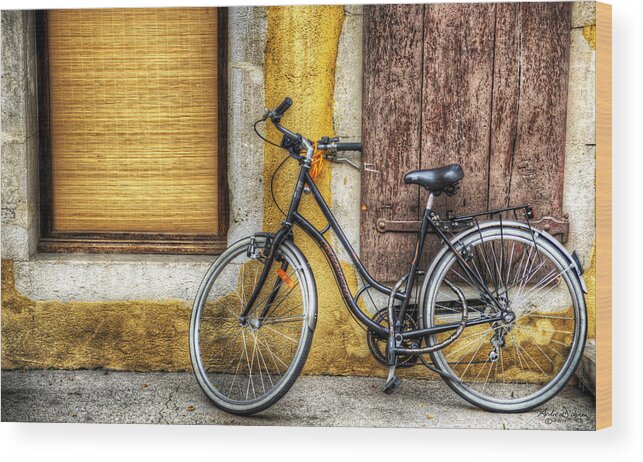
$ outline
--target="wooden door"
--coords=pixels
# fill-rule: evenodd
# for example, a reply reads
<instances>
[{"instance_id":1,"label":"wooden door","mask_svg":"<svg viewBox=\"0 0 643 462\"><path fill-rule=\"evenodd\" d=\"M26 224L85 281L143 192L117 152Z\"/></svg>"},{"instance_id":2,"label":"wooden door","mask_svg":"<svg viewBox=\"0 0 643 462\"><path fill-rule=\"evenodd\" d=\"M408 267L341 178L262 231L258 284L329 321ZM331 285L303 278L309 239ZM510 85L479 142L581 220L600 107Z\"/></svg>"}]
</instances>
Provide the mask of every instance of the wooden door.
<instances>
[{"instance_id":1,"label":"wooden door","mask_svg":"<svg viewBox=\"0 0 643 462\"><path fill-rule=\"evenodd\" d=\"M537 217L562 217L563 172L571 18L571 3L513 3L494 4L372 5L364 8L364 40L363 159L370 167L362 175L361 255L368 269L380 280L393 281L406 272L414 251L415 233L381 232L377 222L420 220L426 199L426 191L403 184L403 176L410 170L460 163L466 174L455 197L441 196L437 202L438 211L473 212L514 204L528 203L534 206ZM430 239L428 255L434 254L440 246L436 239Z\"/></svg>"}]
</instances>

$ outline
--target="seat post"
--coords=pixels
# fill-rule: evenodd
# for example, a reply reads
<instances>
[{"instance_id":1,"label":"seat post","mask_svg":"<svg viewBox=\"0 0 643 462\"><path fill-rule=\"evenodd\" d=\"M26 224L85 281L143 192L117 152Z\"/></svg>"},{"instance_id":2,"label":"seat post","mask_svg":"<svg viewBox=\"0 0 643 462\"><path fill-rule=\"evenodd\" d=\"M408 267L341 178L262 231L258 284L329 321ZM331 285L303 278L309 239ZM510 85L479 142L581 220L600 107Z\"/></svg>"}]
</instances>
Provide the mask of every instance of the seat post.
<instances>
[{"instance_id":1,"label":"seat post","mask_svg":"<svg viewBox=\"0 0 643 462\"><path fill-rule=\"evenodd\" d=\"M431 210L433 206L434 200L434 196L433 192L429 191L429 193L427 201L426 210Z\"/></svg>"}]
</instances>

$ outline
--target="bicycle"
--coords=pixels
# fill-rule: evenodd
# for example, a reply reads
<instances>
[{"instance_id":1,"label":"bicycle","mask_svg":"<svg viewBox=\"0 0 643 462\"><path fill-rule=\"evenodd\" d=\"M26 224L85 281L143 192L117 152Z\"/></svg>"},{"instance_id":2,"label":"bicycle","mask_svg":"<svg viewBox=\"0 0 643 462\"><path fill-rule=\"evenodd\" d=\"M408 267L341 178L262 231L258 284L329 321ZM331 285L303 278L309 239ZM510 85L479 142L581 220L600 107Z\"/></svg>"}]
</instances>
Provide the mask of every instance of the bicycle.
<instances>
[{"instance_id":1,"label":"bicycle","mask_svg":"<svg viewBox=\"0 0 643 462\"><path fill-rule=\"evenodd\" d=\"M465 173L459 165L409 172L404 183L422 186L429 192L413 258L408 272L392 288L374 279L361 262L311 177L311 168L322 156L334 162L347 160L336 155L342 151L361 151L361 143L341 143L338 138L325 137L315 143L281 125L281 119L293 101L287 97L276 109L265 111L258 123L269 119L283 136L280 145L300 166L298 179L281 228L273 233L258 233L235 242L210 266L195 297L190 326L190 354L194 373L202 390L218 408L233 414L248 415L267 409L284 396L300 374L310 349L317 318L317 292L313 271L294 241L293 230L297 225L322 249L332 269L344 301L354 318L366 328L368 345L373 356L390 370L383 391L390 394L401 384L395 369L422 364L441 376L458 395L482 409L497 412L523 412L543 404L561 391L571 378L580 361L587 332L587 318L584 294L588 293L582 276L583 270L576 253L570 254L555 237L532 226L533 208L524 205L458 216L450 211L444 220L433 210L434 199L441 194L454 195ZM332 229L362 279L362 287L353 296L335 252L324 235ZM303 193L311 194L328 223L321 231L297 212ZM424 273L418 267L428 233L436 234L444 245ZM389 302L372 316L363 307L370 289L383 294Z\"/></svg>"}]
</instances>

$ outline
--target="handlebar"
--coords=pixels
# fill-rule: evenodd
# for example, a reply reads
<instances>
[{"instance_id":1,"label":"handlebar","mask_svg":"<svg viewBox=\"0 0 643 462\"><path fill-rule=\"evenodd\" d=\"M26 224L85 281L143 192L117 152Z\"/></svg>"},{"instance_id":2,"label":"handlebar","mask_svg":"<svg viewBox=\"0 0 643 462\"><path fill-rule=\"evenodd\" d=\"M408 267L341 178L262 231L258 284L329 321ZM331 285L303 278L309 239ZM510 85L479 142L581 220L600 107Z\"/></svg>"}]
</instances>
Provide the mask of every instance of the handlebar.
<instances>
[{"instance_id":1,"label":"handlebar","mask_svg":"<svg viewBox=\"0 0 643 462\"><path fill-rule=\"evenodd\" d=\"M273 121L276 119L280 119L287 110L289 109L293 102L291 98L290 97L286 97L272 112L270 116Z\"/></svg>"},{"instance_id":2,"label":"handlebar","mask_svg":"<svg viewBox=\"0 0 643 462\"><path fill-rule=\"evenodd\" d=\"M311 160L314 150L312 142L299 134L293 132L281 125L280 121L284 114L292 105L293 101L290 97L286 97L276 108L271 111L267 109L262 120L269 118L275 127L286 137L299 146L303 145L307 152L305 157ZM317 144L317 148L321 150L338 151L362 151L362 144L358 142L339 142L339 138L333 138L323 137ZM281 147L286 147L283 141Z\"/></svg>"},{"instance_id":3,"label":"handlebar","mask_svg":"<svg viewBox=\"0 0 643 462\"><path fill-rule=\"evenodd\" d=\"M338 151L357 151L361 152L362 150L362 143L358 142L341 142L339 143L335 143L335 149Z\"/></svg>"},{"instance_id":4,"label":"handlebar","mask_svg":"<svg viewBox=\"0 0 643 462\"><path fill-rule=\"evenodd\" d=\"M291 98L286 97L275 109L271 111L267 108L262 119L263 120L269 118L275 127L283 134L295 142L301 142L302 136L291 131L281 125L280 121L284 113L289 109L293 102Z\"/></svg>"},{"instance_id":5,"label":"handlebar","mask_svg":"<svg viewBox=\"0 0 643 462\"><path fill-rule=\"evenodd\" d=\"M323 137L317 144L317 148L321 150L338 151L362 151L362 144L359 142L339 142L339 138L335 138Z\"/></svg>"}]
</instances>

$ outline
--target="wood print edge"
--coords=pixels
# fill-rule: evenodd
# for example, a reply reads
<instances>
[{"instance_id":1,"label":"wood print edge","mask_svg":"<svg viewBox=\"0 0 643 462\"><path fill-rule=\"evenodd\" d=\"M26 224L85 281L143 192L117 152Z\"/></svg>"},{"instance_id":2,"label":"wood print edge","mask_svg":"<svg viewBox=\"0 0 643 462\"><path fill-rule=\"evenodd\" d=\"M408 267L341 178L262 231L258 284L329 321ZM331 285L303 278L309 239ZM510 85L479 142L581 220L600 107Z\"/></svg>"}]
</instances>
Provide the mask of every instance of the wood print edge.
<instances>
[{"instance_id":1,"label":"wood print edge","mask_svg":"<svg viewBox=\"0 0 643 462\"><path fill-rule=\"evenodd\" d=\"M612 211L611 207L612 155L612 113L611 108L612 66L612 44L611 40L612 14L611 5L597 2L596 9L596 182L596 347L596 430L611 426L612 422L612 281Z\"/></svg>"}]
</instances>

